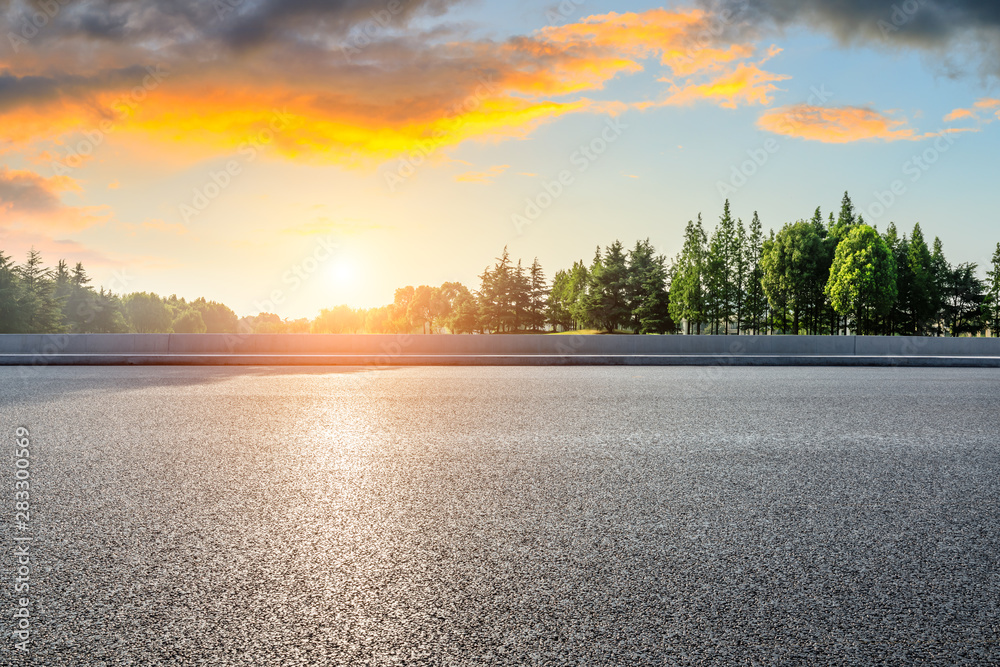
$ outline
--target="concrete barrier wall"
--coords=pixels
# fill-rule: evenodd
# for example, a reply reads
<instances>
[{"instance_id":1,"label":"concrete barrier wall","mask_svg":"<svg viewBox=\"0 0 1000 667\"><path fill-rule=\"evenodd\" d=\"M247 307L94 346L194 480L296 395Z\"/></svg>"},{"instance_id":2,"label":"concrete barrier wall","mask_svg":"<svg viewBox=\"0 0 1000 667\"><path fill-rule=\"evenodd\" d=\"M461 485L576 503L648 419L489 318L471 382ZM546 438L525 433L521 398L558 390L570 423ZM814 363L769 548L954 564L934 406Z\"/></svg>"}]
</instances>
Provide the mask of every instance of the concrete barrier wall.
<instances>
[{"instance_id":1,"label":"concrete barrier wall","mask_svg":"<svg viewBox=\"0 0 1000 667\"><path fill-rule=\"evenodd\" d=\"M0 354L44 355L75 354L195 355L200 354L231 355L333 355L344 354L390 356L408 355L705 355L964 356L1000 356L1000 338L926 338L827 336L603 336L479 335L298 335L154 334L80 334L72 335L0 335Z\"/></svg>"}]
</instances>

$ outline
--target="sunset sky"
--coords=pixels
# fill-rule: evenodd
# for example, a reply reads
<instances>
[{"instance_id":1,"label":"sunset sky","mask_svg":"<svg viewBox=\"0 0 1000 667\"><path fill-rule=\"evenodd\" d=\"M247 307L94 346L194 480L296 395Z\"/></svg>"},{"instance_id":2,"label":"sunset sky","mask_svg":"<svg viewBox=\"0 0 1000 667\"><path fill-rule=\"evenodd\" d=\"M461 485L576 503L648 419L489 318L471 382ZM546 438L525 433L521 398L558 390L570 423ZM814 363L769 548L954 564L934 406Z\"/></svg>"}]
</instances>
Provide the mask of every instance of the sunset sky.
<instances>
[{"instance_id":1,"label":"sunset sky","mask_svg":"<svg viewBox=\"0 0 1000 667\"><path fill-rule=\"evenodd\" d=\"M1000 146L1000 7L996 2L760 0L720 3L567 2L416 0L119 0L34 3L0 0L0 249L19 261L32 245L48 260L83 261L97 282L121 292L147 291L223 301L241 315L267 310L295 318L335 305L374 306L391 301L395 287L459 280L474 288L477 273L508 244L514 257L539 258L548 274L594 255L594 245L648 237L668 257L680 250L683 225L700 212L712 226L726 197L745 221L758 209L766 229L836 207L847 189L867 221L883 229L892 220L907 231L919 220L928 237L941 236L951 260L987 263L1000 234L997 157Z\"/></svg>"}]
</instances>

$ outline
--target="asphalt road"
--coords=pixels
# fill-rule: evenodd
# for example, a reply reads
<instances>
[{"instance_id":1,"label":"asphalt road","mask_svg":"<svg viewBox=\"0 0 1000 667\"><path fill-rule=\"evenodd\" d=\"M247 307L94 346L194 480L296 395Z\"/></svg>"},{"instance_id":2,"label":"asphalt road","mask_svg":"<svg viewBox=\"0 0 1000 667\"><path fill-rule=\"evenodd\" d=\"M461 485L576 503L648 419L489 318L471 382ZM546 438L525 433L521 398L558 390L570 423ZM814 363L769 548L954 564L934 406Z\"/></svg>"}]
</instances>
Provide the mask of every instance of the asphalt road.
<instances>
[{"instance_id":1,"label":"asphalt road","mask_svg":"<svg viewBox=\"0 0 1000 667\"><path fill-rule=\"evenodd\" d=\"M1000 664L1000 371L944 369L671 368L402 368L398 369L0 368L2 523L2 665L648 664L677 665ZM13 648L15 536L30 536L30 652ZM24 532L14 529L15 427L30 430L31 519Z\"/></svg>"}]
</instances>

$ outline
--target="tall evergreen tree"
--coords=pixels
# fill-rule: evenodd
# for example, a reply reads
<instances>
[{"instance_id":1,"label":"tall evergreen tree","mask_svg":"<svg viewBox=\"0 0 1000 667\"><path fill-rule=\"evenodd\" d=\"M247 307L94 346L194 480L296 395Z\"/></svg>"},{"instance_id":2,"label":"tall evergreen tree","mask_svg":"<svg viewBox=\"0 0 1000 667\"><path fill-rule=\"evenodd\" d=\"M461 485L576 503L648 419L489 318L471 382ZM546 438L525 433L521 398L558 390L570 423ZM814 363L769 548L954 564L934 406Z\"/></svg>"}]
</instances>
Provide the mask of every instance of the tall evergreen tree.
<instances>
[{"instance_id":1,"label":"tall evergreen tree","mask_svg":"<svg viewBox=\"0 0 1000 667\"><path fill-rule=\"evenodd\" d=\"M610 333L628 325L630 316L628 300L628 273L626 256L622 244L616 240L612 245L607 247L603 255L599 252L590 271L590 285L585 302L588 319L597 324L599 328Z\"/></svg>"},{"instance_id":2,"label":"tall evergreen tree","mask_svg":"<svg viewBox=\"0 0 1000 667\"><path fill-rule=\"evenodd\" d=\"M656 255L650 240L637 242L635 249L630 252L628 270L629 292L629 306L631 313L631 326L636 333L648 334L650 333L661 334L674 331L674 324L669 312L669 296L667 290L667 280L666 259L661 255Z\"/></svg>"},{"instance_id":3,"label":"tall evergreen tree","mask_svg":"<svg viewBox=\"0 0 1000 667\"><path fill-rule=\"evenodd\" d=\"M683 249L675 262L670 290L670 314L675 322L684 322L686 334L691 334L693 329L700 335L702 325L706 320L705 292L704 288L707 247L707 240L700 213L696 222L689 221L685 230Z\"/></svg>"},{"instance_id":4,"label":"tall evergreen tree","mask_svg":"<svg viewBox=\"0 0 1000 667\"><path fill-rule=\"evenodd\" d=\"M768 305L762 282L764 273L762 265L762 257L764 240L761 221L755 210L751 223L745 249L745 261L747 269L744 328L758 335L765 329L766 312Z\"/></svg>"},{"instance_id":5,"label":"tall evergreen tree","mask_svg":"<svg viewBox=\"0 0 1000 667\"><path fill-rule=\"evenodd\" d=\"M987 272L987 281L986 285L988 310L987 317L992 337L1000 336L1000 244L998 242L991 261L991 270Z\"/></svg>"},{"instance_id":6,"label":"tall evergreen tree","mask_svg":"<svg viewBox=\"0 0 1000 667\"><path fill-rule=\"evenodd\" d=\"M528 327L533 331L541 331L546 325L546 307L549 290L542 266L536 256L528 272L529 285L528 308Z\"/></svg>"},{"instance_id":7,"label":"tall evergreen tree","mask_svg":"<svg viewBox=\"0 0 1000 667\"><path fill-rule=\"evenodd\" d=\"M931 296L928 308L931 313L931 329L934 334L940 336L944 335L945 329L948 284L951 273L951 266L945 256L942 243L939 237L935 237L931 257Z\"/></svg>"},{"instance_id":8,"label":"tall evergreen tree","mask_svg":"<svg viewBox=\"0 0 1000 667\"><path fill-rule=\"evenodd\" d=\"M23 297L23 292L18 274L10 256L0 251L0 333L20 333L24 331L23 312L21 305Z\"/></svg>"},{"instance_id":9,"label":"tall evergreen tree","mask_svg":"<svg viewBox=\"0 0 1000 667\"><path fill-rule=\"evenodd\" d=\"M23 290L23 298L20 304L22 311L24 333L59 333L66 330L62 322L62 306L55 293L55 283L52 277L52 272L43 266L41 254L33 248L29 252L25 264L18 266L17 270Z\"/></svg>"}]
</instances>

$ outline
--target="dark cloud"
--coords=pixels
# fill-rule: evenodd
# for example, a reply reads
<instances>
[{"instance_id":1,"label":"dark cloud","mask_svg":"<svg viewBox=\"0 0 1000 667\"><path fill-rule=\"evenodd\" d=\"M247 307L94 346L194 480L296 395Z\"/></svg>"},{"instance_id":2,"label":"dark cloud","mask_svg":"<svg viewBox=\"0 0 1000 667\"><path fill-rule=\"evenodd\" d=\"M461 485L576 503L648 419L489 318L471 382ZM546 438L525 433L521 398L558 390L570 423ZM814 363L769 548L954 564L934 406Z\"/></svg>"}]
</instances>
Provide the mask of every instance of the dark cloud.
<instances>
[{"instance_id":1,"label":"dark cloud","mask_svg":"<svg viewBox=\"0 0 1000 667\"><path fill-rule=\"evenodd\" d=\"M38 31L42 42L69 36L144 45L157 38L175 40L208 39L239 48L258 46L273 40L295 40L302 33L319 33L334 39L373 22L381 29L405 27L416 15L440 15L462 0L92 0L77 0L63 6L53 2L46 6L59 8L54 14L50 11L44 27ZM33 2L0 0L0 10L8 29L28 24L41 11Z\"/></svg>"},{"instance_id":2,"label":"dark cloud","mask_svg":"<svg viewBox=\"0 0 1000 667\"><path fill-rule=\"evenodd\" d=\"M992 31L1000 35L1000 3L995 0L722 0L703 0L703 4L715 9L725 7L736 13L741 20L753 25L763 26L769 23L779 26L803 24L828 30L845 43L862 42L874 39L882 39L919 46L941 46L970 31Z\"/></svg>"}]
</instances>

